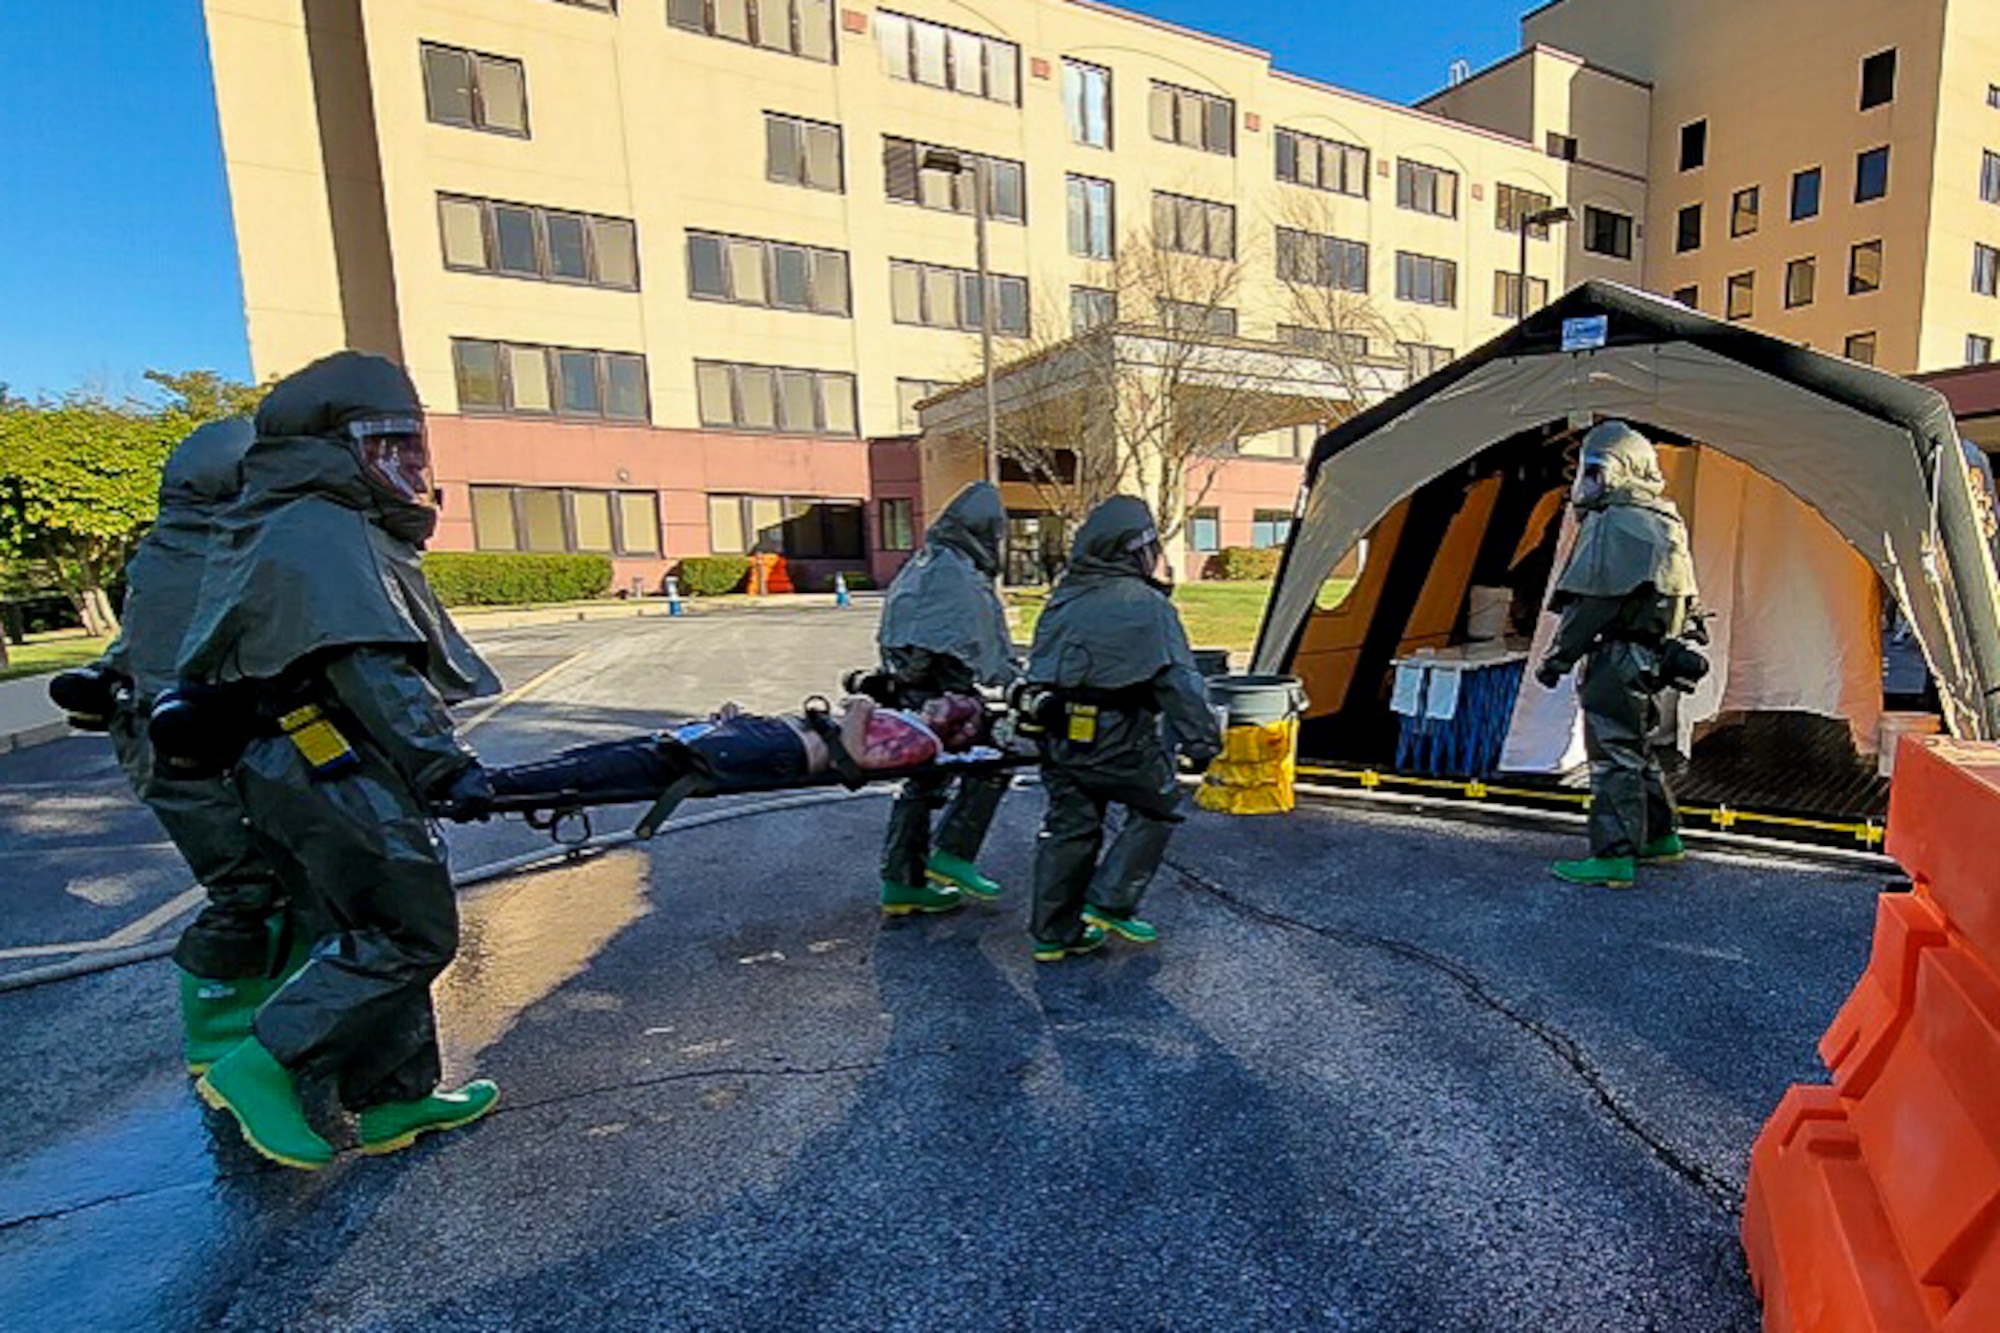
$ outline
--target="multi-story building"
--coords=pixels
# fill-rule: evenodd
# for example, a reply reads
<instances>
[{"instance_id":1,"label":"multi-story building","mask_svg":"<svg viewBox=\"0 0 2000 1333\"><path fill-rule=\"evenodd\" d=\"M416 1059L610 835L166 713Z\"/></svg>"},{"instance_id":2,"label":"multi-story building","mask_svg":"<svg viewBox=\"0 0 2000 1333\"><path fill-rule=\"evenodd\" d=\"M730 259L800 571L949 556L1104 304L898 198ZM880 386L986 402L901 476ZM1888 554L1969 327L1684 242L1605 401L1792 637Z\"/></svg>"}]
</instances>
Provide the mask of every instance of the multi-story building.
<instances>
[{"instance_id":1,"label":"multi-story building","mask_svg":"<svg viewBox=\"0 0 2000 1333\"><path fill-rule=\"evenodd\" d=\"M1643 168L1647 181L1645 284L1709 313L1904 374L1988 361L2000 332L2000 10L1989 0L1553 0L1523 18L1524 45L1531 53L1557 47L1650 86ZM1547 84L1506 63L1421 105L1524 135L1559 114L1539 106ZM1588 115L1579 139L1587 148L1596 124Z\"/></svg>"},{"instance_id":2,"label":"multi-story building","mask_svg":"<svg viewBox=\"0 0 2000 1333\"><path fill-rule=\"evenodd\" d=\"M1274 70L1268 54L1086 0L476 0L205 0L256 376L266 379L344 345L403 360L432 410L449 548L610 551L625 577L653 581L679 557L774 544L815 575L839 567L892 571L955 476L921 476L916 403L977 373L982 300L1007 355L1107 320L1173 323L1175 311L1112 309L1104 269L1133 244L1164 245L1238 272L1227 307L1201 312L1202 332L1273 344L1311 342L1290 293L1318 283L1372 312L1363 358L1419 374L1498 332L1515 313L1524 248L1530 306L1588 276L1634 283L1777 335L1908 373L1987 360L2000 333L2000 28L1989 0L1555 0L1525 15L1521 52L1406 108ZM1287 534L1307 429L1245 441L1186 518L1193 546L1276 544ZM972 210L984 180L990 281L977 280ZM1570 221L1525 229L1522 218L1559 205ZM1015 484L1008 499L1031 524L1032 492Z\"/></svg>"},{"instance_id":3,"label":"multi-story building","mask_svg":"<svg viewBox=\"0 0 2000 1333\"><path fill-rule=\"evenodd\" d=\"M815 572L871 564L879 578L922 536L923 489L911 443L918 401L976 372L982 295L1003 340L1084 328L1110 315L1095 276L1120 245L1166 244L1241 270L1234 305L1206 314L1209 331L1269 342L1301 341L1284 289L1302 280L1351 293L1380 317L1367 357L1421 373L1498 332L1514 316L1523 244L1530 305L1584 277L1643 280L1656 95L1645 79L1541 47L1415 109L1275 71L1267 54L1085 0L846 0L206 0L215 84L240 252L253 368L264 379L343 345L381 351L406 363L427 405L447 508L439 544L450 548L611 551L624 577L651 581L680 557L773 543ZM1265 438L1227 462L1188 529L1195 546L1278 544L1290 527L1300 444ZM972 181L986 180L991 279L975 277ZM1571 208L1571 224L1522 229L1521 218L1557 204ZM935 170L933 149L950 149L978 172ZM1161 320L1170 312L1119 310L1120 320Z\"/></svg>"}]
</instances>

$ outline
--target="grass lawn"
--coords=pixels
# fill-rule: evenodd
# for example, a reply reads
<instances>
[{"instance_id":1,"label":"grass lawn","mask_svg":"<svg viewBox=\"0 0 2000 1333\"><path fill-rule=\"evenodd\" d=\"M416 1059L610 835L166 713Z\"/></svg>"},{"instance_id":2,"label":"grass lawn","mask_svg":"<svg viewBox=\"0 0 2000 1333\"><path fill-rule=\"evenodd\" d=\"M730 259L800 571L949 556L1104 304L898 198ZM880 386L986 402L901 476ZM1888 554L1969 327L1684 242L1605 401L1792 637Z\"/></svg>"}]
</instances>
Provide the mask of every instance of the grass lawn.
<instances>
[{"instance_id":1,"label":"grass lawn","mask_svg":"<svg viewBox=\"0 0 2000 1333\"><path fill-rule=\"evenodd\" d=\"M1268 581L1210 582L1179 584L1172 598L1194 647L1247 651L1253 647L1263 612L1273 585ZM1006 589L1005 598L1015 615L1019 639L1030 640L1048 590L1044 589Z\"/></svg>"},{"instance_id":2,"label":"grass lawn","mask_svg":"<svg viewBox=\"0 0 2000 1333\"><path fill-rule=\"evenodd\" d=\"M104 637L93 637L72 633L32 637L26 645L8 643L7 648L7 664L0 667L0 680L60 670L90 662L102 653L110 640Z\"/></svg>"}]
</instances>

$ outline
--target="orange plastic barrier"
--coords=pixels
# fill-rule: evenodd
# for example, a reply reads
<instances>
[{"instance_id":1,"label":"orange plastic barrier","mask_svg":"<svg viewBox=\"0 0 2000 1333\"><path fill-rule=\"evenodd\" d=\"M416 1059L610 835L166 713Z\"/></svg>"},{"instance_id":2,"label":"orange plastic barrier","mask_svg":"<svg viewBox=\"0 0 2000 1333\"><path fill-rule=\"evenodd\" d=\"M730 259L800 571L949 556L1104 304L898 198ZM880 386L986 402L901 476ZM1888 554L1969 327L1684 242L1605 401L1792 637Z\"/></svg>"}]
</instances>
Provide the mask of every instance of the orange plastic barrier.
<instances>
[{"instance_id":1,"label":"orange plastic barrier","mask_svg":"<svg viewBox=\"0 0 2000 1333\"><path fill-rule=\"evenodd\" d=\"M1792 1087L1754 1145L1742 1236L1769 1333L1995 1333L2000 1330L2000 746L1909 735L1898 751L1886 845L1915 882L1913 892L1882 897L1869 967L1818 1046L1832 1085Z\"/></svg>"}]
</instances>

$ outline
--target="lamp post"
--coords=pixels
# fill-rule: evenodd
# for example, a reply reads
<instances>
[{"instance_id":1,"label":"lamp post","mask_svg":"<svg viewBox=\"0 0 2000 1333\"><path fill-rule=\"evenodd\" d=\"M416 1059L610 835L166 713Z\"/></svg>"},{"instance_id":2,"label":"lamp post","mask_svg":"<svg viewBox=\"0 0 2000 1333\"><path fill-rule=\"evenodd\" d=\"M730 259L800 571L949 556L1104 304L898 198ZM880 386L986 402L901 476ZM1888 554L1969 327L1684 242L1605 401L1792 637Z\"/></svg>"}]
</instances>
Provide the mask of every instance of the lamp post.
<instances>
[{"instance_id":1,"label":"lamp post","mask_svg":"<svg viewBox=\"0 0 2000 1333\"><path fill-rule=\"evenodd\" d=\"M919 167L971 178L976 249L975 264L979 293L982 374L985 420L985 478L996 486L1000 484L997 419L997 393L994 381L993 316L994 293L989 266L987 200L990 185L988 163L983 157L969 157L948 149L930 148L925 154Z\"/></svg>"},{"instance_id":2,"label":"lamp post","mask_svg":"<svg viewBox=\"0 0 2000 1333\"><path fill-rule=\"evenodd\" d=\"M1517 323L1527 317L1528 267L1527 263L1529 230L1534 227L1564 224L1573 221L1573 215L1567 207L1557 206L1524 215L1519 223L1519 264L1517 270Z\"/></svg>"}]
</instances>

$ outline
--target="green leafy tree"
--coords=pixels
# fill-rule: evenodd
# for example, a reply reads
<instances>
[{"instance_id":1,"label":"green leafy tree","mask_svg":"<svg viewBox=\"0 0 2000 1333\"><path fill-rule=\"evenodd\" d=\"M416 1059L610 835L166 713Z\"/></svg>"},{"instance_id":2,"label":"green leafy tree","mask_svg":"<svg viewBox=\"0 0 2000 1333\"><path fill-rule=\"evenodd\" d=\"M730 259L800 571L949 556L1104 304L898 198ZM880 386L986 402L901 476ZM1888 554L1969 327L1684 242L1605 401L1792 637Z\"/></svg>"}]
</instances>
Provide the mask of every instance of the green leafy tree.
<instances>
[{"instance_id":1,"label":"green leafy tree","mask_svg":"<svg viewBox=\"0 0 2000 1333\"><path fill-rule=\"evenodd\" d=\"M238 416L252 417L269 390L271 384L253 385L231 380L212 370L173 372L147 370L144 378L166 391L170 398L164 410L182 414L199 424Z\"/></svg>"},{"instance_id":2,"label":"green leafy tree","mask_svg":"<svg viewBox=\"0 0 2000 1333\"><path fill-rule=\"evenodd\" d=\"M40 567L75 605L87 631L97 634L116 632L117 619L104 589L120 570L157 510L158 479L169 451L197 423L174 410L149 411L92 398L72 398L61 402L29 404L14 399L0 406L0 556Z\"/></svg>"}]
</instances>

